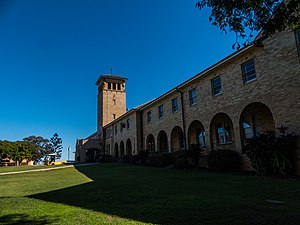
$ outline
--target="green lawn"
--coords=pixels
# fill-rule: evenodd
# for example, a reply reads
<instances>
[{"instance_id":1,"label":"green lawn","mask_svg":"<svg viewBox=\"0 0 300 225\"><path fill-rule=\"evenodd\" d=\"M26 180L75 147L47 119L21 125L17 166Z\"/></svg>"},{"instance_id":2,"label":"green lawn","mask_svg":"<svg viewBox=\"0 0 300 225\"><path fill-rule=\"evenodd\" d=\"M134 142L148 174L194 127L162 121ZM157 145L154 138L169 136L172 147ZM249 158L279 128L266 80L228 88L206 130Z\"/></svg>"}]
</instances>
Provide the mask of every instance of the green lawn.
<instances>
[{"instance_id":1,"label":"green lawn","mask_svg":"<svg viewBox=\"0 0 300 225\"><path fill-rule=\"evenodd\" d=\"M33 166L14 166L0 167L0 175L1 173L12 172L25 171L29 170L44 169L48 168L57 167L66 166L64 165L47 166L43 165L35 165Z\"/></svg>"},{"instance_id":2,"label":"green lawn","mask_svg":"<svg viewBox=\"0 0 300 225\"><path fill-rule=\"evenodd\" d=\"M298 224L300 220L300 181L288 179L280 179L217 173L201 171L185 171L116 164L101 164L96 165L41 172L0 176L0 224L129 224L198 224L267 224ZM278 205L265 200L274 200L282 202Z\"/></svg>"}]
</instances>

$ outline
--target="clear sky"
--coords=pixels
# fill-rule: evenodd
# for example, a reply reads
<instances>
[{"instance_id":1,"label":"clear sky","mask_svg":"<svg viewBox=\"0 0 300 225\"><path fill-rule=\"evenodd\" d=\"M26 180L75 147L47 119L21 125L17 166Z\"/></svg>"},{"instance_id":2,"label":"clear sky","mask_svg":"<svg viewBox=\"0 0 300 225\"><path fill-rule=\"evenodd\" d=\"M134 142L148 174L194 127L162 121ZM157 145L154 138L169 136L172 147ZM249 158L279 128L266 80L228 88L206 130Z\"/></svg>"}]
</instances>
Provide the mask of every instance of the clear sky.
<instances>
[{"instance_id":1,"label":"clear sky","mask_svg":"<svg viewBox=\"0 0 300 225\"><path fill-rule=\"evenodd\" d=\"M32 135L39 135L50 139L56 131L63 140L63 158L67 159L67 147L71 146L72 151L75 151L76 138L84 138L96 131L96 104L97 90L95 83L100 74L109 73L111 67L116 75L127 77L127 105L129 109L157 97L233 52L231 47L235 39L235 35L222 33L208 22L209 11L199 11L195 6L196 0L55 0L0 0L0 135L0 140L21 140L25 137Z\"/></svg>"}]
</instances>

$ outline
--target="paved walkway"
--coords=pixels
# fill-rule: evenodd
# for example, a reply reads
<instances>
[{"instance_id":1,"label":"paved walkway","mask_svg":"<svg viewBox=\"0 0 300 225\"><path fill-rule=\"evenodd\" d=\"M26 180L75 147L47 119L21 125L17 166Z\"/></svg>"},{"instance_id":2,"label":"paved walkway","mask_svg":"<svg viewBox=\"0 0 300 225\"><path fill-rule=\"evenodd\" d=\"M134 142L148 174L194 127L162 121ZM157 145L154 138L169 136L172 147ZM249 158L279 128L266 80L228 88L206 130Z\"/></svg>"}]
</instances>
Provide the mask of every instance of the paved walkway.
<instances>
[{"instance_id":1,"label":"paved walkway","mask_svg":"<svg viewBox=\"0 0 300 225\"><path fill-rule=\"evenodd\" d=\"M39 172L52 170L68 168L75 167L86 166L91 165L95 165L99 163L87 163L85 164L69 165L57 167L47 168L40 169L28 170L20 171L8 172L0 173L0 176L5 175L18 174L34 172Z\"/></svg>"}]
</instances>

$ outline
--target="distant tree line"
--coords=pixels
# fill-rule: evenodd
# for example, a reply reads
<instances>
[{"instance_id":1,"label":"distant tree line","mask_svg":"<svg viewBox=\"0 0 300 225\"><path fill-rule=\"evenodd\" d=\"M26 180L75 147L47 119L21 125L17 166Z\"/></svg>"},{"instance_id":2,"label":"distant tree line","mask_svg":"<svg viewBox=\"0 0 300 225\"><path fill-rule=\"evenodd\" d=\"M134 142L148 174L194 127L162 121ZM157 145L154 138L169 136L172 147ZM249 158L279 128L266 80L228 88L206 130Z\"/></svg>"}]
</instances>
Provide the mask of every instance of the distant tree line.
<instances>
[{"instance_id":1,"label":"distant tree line","mask_svg":"<svg viewBox=\"0 0 300 225\"><path fill-rule=\"evenodd\" d=\"M26 137L21 141L13 141L15 142L4 140L0 140L0 159L2 160L7 159L11 159L16 162L17 165L20 165L24 159L28 162L30 161L39 162L44 158L46 154L55 153L57 158L60 159L62 155L62 140L56 132L49 140L40 136L32 136Z\"/></svg>"}]
</instances>

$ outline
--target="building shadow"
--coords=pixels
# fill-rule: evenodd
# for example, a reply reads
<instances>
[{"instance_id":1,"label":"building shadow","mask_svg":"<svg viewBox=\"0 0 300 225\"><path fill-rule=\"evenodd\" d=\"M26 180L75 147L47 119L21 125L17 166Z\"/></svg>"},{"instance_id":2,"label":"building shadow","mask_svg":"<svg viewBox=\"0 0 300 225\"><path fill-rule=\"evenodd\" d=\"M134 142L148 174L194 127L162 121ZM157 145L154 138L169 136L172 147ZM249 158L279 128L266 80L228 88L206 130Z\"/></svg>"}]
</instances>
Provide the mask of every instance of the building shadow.
<instances>
[{"instance_id":1,"label":"building shadow","mask_svg":"<svg viewBox=\"0 0 300 225\"><path fill-rule=\"evenodd\" d=\"M185 211L178 215L178 211L183 206L179 204L171 206L167 204L169 196L166 196L167 191L161 193L159 182L146 182L141 176L140 180L135 177L131 177L136 173L126 173L126 179L123 172L119 179L111 179L110 176L118 177L118 171L123 170L133 170L132 165L130 168L123 165L114 164L113 167L118 169L109 171L114 174L103 174L99 176L99 170L90 168L99 166L88 166L76 167L77 170L93 180L93 181L80 185L53 191L27 196L27 197L52 202L65 204L104 213L113 216L115 216L141 222L159 224L186 224L186 217L192 218L192 214L196 215L196 209L189 212ZM139 167L138 169L143 169L143 167Z\"/></svg>"},{"instance_id":2,"label":"building shadow","mask_svg":"<svg viewBox=\"0 0 300 225\"><path fill-rule=\"evenodd\" d=\"M20 225L18 224L27 225L40 225L49 224L53 224L55 221L43 218L34 219L29 216L25 214L12 214L8 215L0 216L0 224L7 225Z\"/></svg>"},{"instance_id":3,"label":"building shadow","mask_svg":"<svg viewBox=\"0 0 300 225\"><path fill-rule=\"evenodd\" d=\"M270 224L276 224L284 218L286 224L294 224L293 221L297 221L300 217L291 212L286 215L280 215L271 208L264 206L258 206L253 209L253 204L240 203L240 198L249 201L258 194L255 192L242 192L238 195L235 190L243 187L243 182L234 184L234 187L227 188L226 194L218 188L218 182L226 182L224 178L219 179L217 174L214 178L212 176L203 174L203 179L215 179L216 185L212 186L206 186L205 183L194 182L194 179L198 177L186 171L186 176L182 176L182 171L172 171L172 173L168 173L168 180L165 176L161 176L162 170L167 171L166 169L155 168L135 167L122 164L97 164L99 165L76 167L78 171L88 177L93 181L79 185L58 190L27 196L27 197L52 202L65 204L107 214L111 216L115 216L141 222L157 224L226 224L263 224L267 222ZM207 191L208 188L213 188L214 191ZM31 224L39 224L39 221ZM242 219L245 217L249 218L246 220Z\"/></svg>"}]
</instances>

